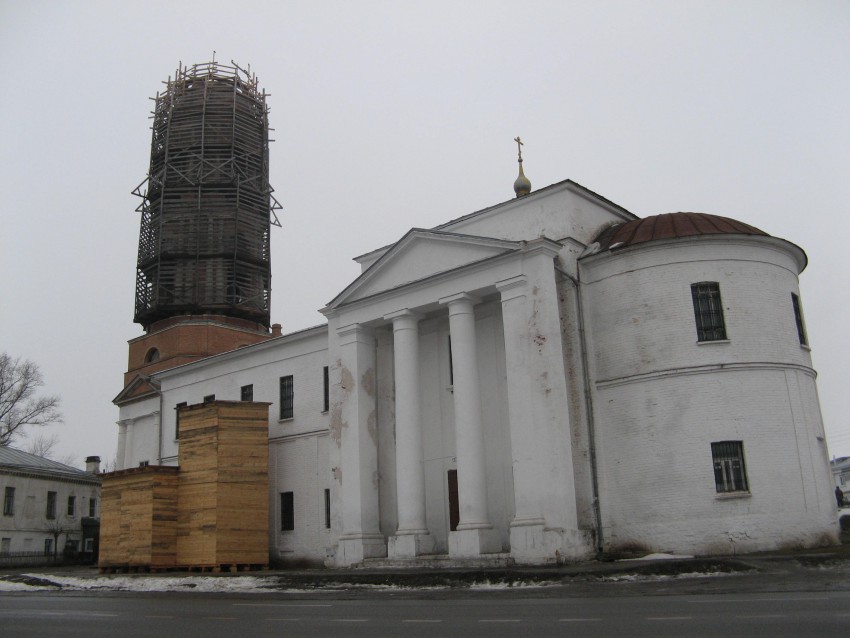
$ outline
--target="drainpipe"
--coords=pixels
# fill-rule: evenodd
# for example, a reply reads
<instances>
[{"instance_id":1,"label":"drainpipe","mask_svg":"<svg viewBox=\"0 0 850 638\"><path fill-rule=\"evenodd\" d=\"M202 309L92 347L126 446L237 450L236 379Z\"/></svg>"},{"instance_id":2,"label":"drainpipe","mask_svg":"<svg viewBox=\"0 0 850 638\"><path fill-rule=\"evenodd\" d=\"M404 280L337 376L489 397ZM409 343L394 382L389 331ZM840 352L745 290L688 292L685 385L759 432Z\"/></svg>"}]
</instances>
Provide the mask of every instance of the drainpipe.
<instances>
[{"instance_id":1,"label":"drainpipe","mask_svg":"<svg viewBox=\"0 0 850 638\"><path fill-rule=\"evenodd\" d=\"M602 518L599 497L598 472L595 438L595 424L590 375L588 365L588 357L580 281L556 265L556 270L572 282L575 292L576 309L583 382L587 417L587 425L589 450L589 457L591 468L592 502L596 528L596 547L598 555L603 552L603 537Z\"/></svg>"}]
</instances>

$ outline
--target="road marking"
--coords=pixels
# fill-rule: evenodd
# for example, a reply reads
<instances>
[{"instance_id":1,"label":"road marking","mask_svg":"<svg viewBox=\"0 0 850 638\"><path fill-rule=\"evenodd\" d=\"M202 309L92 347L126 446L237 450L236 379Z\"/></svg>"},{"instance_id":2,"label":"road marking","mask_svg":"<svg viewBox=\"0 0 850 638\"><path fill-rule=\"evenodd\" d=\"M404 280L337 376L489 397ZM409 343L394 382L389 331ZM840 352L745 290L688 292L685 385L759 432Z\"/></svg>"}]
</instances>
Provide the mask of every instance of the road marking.
<instances>
[{"instance_id":1,"label":"road marking","mask_svg":"<svg viewBox=\"0 0 850 638\"><path fill-rule=\"evenodd\" d=\"M558 622L592 622L601 621L601 618L561 618Z\"/></svg>"},{"instance_id":2,"label":"road marking","mask_svg":"<svg viewBox=\"0 0 850 638\"><path fill-rule=\"evenodd\" d=\"M233 603L232 606L266 607L331 607L331 604L314 604L282 603Z\"/></svg>"},{"instance_id":3,"label":"road marking","mask_svg":"<svg viewBox=\"0 0 850 638\"><path fill-rule=\"evenodd\" d=\"M784 618L787 616L783 614L748 614L746 615L736 615L736 618L748 618L752 619L759 618Z\"/></svg>"},{"instance_id":4,"label":"road marking","mask_svg":"<svg viewBox=\"0 0 850 638\"><path fill-rule=\"evenodd\" d=\"M832 598L828 596L822 596L818 597L800 597L784 598L780 597L774 598L747 598L725 599L695 600L688 600L689 603L703 604L708 603L721 603L725 604L730 603L770 602L803 601L828 600Z\"/></svg>"},{"instance_id":5,"label":"road marking","mask_svg":"<svg viewBox=\"0 0 850 638\"><path fill-rule=\"evenodd\" d=\"M519 619L479 619L478 622L483 623L518 623L523 622Z\"/></svg>"},{"instance_id":6,"label":"road marking","mask_svg":"<svg viewBox=\"0 0 850 638\"><path fill-rule=\"evenodd\" d=\"M407 623L440 623L443 621L440 619L403 619L402 622Z\"/></svg>"},{"instance_id":7,"label":"road marking","mask_svg":"<svg viewBox=\"0 0 850 638\"><path fill-rule=\"evenodd\" d=\"M660 621L677 620L690 620L694 618L690 616L667 616L665 617L647 617L646 620Z\"/></svg>"},{"instance_id":8,"label":"road marking","mask_svg":"<svg viewBox=\"0 0 850 638\"><path fill-rule=\"evenodd\" d=\"M341 619L332 619L333 622L368 622L369 620L370 619L362 618L351 618L349 619L343 618Z\"/></svg>"},{"instance_id":9,"label":"road marking","mask_svg":"<svg viewBox=\"0 0 850 638\"><path fill-rule=\"evenodd\" d=\"M301 618L268 618L265 620L272 621L283 621L300 622Z\"/></svg>"}]
</instances>

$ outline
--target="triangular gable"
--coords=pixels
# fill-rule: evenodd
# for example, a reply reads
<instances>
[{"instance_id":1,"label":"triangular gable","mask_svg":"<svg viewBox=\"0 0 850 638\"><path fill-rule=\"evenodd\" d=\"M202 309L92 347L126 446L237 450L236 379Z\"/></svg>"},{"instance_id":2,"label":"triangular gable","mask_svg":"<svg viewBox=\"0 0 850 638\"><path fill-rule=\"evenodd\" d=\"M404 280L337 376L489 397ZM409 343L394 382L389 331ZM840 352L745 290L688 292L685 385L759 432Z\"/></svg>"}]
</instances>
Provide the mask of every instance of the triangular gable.
<instances>
[{"instance_id":1,"label":"triangular gable","mask_svg":"<svg viewBox=\"0 0 850 638\"><path fill-rule=\"evenodd\" d=\"M412 229L327 305L329 309L397 287L520 249L524 243L486 237L420 229Z\"/></svg>"},{"instance_id":2,"label":"triangular gable","mask_svg":"<svg viewBox=\"0 0 850 638\"><path fill-rule=\"evenodd\" d=\"M138 375L113 399L113 403L119 406L149 397L157 395L160 389L151 382L150 377Z\"/></svg>"}]
</instances>

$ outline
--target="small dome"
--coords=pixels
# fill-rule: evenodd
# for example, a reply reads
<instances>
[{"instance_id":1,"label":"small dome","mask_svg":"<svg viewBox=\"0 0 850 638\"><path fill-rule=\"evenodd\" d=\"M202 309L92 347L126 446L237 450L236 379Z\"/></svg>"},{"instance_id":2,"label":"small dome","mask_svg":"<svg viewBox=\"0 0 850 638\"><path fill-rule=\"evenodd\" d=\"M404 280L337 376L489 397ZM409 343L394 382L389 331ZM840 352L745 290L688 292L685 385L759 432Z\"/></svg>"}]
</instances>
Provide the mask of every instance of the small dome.
<instances>
[{"instance_id":1,"label":"small dome","mask_svg":"<svg viewBox=\"0 0 850 638\"><path fill-rule=\"evenodd\" d=\"M770 236L765 232L757 228L733 219L709 214L689 212L678 212L647 217L608 227L599 234L595 240L599 245L599 250L618 249L652 241L696 236L722 234L736 234Z\"/></svg>"},{"instance_id":2,"label":"small dome","mask_svg":"<svg viewBox=\"0 0 850 638\"><path fill-rule=\"evenodd\" d=\"M530 181L524 174L521 162L519 165L519 174L513 185L517 197L521 197L529 194L531 190L531 185Z\"/></svg>"}]
</instances>

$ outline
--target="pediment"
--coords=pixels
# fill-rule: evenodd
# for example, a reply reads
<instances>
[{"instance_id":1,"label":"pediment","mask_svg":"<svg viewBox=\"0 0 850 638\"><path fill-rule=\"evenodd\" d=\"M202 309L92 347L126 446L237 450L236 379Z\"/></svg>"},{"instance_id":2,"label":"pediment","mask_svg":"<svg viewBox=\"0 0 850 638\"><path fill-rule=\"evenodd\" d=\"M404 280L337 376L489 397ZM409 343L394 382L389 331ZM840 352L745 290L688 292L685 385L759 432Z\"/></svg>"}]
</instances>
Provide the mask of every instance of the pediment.
<instances>
[{"instance_id":1,"label":"pediment","mask_svg":"<svg viewBox=\"0 0 850 638\"><path fill-rule=\"evenodd\" d=\"M152 396L159 393L159 388L153 384L148 376L138 375L132 379L118 395L113 400L114 404L120 406Z\"/></svg>"},{"instance_id":2,"label":"pediment","mask_svg":"<svg viewBox=\"0 0 850 638\"><path fill-rule=\"evenodd\" d=\"M457 269L520 249L524 242L431 230L413 229L395 244L332 301L327 306L331 308Z\"/></svg>"}]
</instances>

